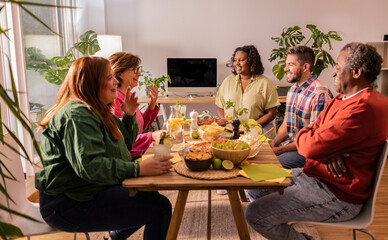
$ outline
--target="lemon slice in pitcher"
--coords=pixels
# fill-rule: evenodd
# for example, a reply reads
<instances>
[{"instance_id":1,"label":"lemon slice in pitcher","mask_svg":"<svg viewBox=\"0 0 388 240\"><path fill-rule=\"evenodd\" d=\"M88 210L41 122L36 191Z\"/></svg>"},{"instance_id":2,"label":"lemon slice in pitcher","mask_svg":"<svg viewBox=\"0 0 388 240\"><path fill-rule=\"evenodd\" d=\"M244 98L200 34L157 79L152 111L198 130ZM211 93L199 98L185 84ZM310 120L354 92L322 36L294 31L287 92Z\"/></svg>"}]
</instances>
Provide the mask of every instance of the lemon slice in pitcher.
<instances>
[{"instance_id":1,"label":"lemon slice in pitcher","mask_svg":"<svg viewBox=\"0 0 388 240\"><path fill-rule=\"evenodd\" d=\"M169 148L170 148L174 145L173 144L171 140L171 138L164 138L163 141L163 145L164 145Z\"/></svg>"},{"instance_id":2,"label":"lemon slice in pitcher","mask_svg":"<svg viewBox=\"0 0 388 240\"><path fill-rule=\"evenodd\" d=\"M227 171L232 170L234 167L234 165L232 161L228 160L224 160L223 162L222 160L222 168Z\"/></svg>"}]
</instances>

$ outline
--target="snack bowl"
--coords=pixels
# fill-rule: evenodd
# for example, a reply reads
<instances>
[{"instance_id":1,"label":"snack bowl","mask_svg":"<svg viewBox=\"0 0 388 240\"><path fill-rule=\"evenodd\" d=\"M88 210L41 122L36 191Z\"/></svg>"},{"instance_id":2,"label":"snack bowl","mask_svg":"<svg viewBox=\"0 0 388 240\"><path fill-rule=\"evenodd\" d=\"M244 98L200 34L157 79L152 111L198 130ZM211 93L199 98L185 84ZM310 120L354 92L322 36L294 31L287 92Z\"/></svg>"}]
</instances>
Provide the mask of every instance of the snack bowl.
<instances>
[{"instance_id":1,"label":"snack bowl","mask_svg":"<svg viewBox=\"0 0 388 240\"><path fill-rule=\"evenodd\" d=\"M184 155L184 161L186 165L190 170L195 171L203 171L208 170L213 160L213 155L209 152L189 152Z\"/></svg>"},{"instance_id":2,"label":"snack bowl","mask_svg":"<svg viewBox=\"0 0 388 240\"><path fill-rule=\"evenodd\" d=\"M243 161L249 156L251 149L250 147L247 148L243 150L223 150L212 146L211 148L211 152L212 152L215 158L219 158L223 160L229 160L233 162L236 165L240 164Z\"/></svg>"}]
</instances>

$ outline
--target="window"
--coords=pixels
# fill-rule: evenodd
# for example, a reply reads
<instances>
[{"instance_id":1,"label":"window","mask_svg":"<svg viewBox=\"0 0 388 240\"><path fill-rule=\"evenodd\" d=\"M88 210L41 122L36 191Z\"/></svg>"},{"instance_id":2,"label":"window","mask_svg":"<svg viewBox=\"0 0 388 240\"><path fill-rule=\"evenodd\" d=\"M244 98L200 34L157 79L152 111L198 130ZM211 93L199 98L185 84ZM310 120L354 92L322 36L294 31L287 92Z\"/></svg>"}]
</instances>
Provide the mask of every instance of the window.
<instances>
[{"instance_id":1,"label":"window","mask_svg":"<svg viewBox=\"0 0 388 240\"><path fill-rule=\"evenodd\" d=\"M32 6L26 6L26 8L38 17L52 29L64 37L61 37L55 34L36 20L26 12L22 10L23 35L26 63L27 90L28 94L30 110L30 116L34 130L42 118L46 110L52 107L56 97L59 86L48 81L31 67L33 64L37 64L43 61L50 63L49 59L55 56L63 56L68 48L68 45L73 45L73 35L72 9ZM72 5L72 1L38 0L33 0L32 2L57 5ZM38 141L41 136L37 136Z\"/></svg>"},{"instance_id":2,"label":"window","mask_svg":"<svg viewBox=\"0 0 388 240\"><path fill-rule=\"evenodd\" d=\"M17 4L13 4L9 2L0 2L2 9L0 13L0 23L2 29L10 29L7 33L8 38L2 34L0 38L0 82L11 96L11 68L15 80L16 88L19 98L20 106L23 112L29 117L31 111L31 119L35 122L39 122L45 110L51 107L56 96L59 86L49 83L37 73L32 70L25 70L27 64L31 63L31 54L26 52L28 48L34 47L35 52L30 49L35 56L40 48L41 54L49 58L56 55L63 55L64 50L69 45L73 45L74 33L72 21L72 13L73 9L45 7L37 7L24 5L27 9L40 18L51 28L64 36L62 39L52 33L40 23L33 18L28 16ZM13 115L8 112L8 108L1 101L2 120L10 129L16 133L19 139L24 145L30 156L33 156L32 144L30 140L29 135L15 119ZM73 6L73 0L32 0L32 2L48 4ZM28 174L33 173L32 169L27 169Z\"/></svg>"}]
</instances>

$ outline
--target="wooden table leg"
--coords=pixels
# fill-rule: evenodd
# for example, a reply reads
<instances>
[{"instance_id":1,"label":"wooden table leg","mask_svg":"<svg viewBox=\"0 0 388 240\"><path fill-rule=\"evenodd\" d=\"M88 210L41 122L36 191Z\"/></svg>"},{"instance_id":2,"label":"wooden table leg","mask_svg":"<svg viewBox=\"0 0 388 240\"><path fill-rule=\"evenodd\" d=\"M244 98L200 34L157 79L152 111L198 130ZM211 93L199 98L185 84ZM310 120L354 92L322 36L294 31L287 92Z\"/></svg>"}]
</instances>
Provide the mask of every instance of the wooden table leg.
<instances>
[{"instance_id":1,"label":"wooden table leg","mask_svg":"<svg viewBox=\"0 0 388 240\"><path fill-rule=\"evenodd\" d=\"M175 206L172 217L170 223L166 239L169 240L176 240L178 234L186 203L188 196L189 191L187 190L180 190L177 197Z\"/></svg>"},{"instance_id":2,"label":"wooden table leg","mask_svg":"<svg viewBox=\"0 0 388 240\"><path fill-rule=\"evenodd\" d=\"M240 189L239 191L240 199L241 197L241 202L249 202L246 196L245 191L244 189Z\"/></svg>"},{"instance_id":3,"label":"wooden table leg","mask_svg":"<svg viewBox=\"0 0 388 240\"><path fill-rule=\"evenodd\" d=\"M208 210L207 227L207 239L210 240L211 238L211 199L212 201L211 196L211 189L209 189L208 192Z\"/></svg>"},{"instance_id":4,"label":"wooden table leg","mask_svg":"<svg viewBox=\"0 0 388 240\"><path fill-rule=\"evenodd\" d=\"M249 233L246 221L245 222L244 213L241 204L238 194L238 190L227 190L229 199L233 214L236 225L240 239L249 240L251 239Z\"/></svg>"}]
</instances>

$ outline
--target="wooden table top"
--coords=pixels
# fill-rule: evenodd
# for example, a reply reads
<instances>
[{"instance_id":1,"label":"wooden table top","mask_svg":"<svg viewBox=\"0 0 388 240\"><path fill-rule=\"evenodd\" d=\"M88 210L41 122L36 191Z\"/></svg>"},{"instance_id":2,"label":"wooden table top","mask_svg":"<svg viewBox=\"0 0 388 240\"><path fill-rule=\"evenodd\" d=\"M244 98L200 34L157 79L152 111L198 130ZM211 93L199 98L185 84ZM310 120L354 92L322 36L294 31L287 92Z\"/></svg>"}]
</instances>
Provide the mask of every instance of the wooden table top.
<instances>
[{"instance_id":1,"label":"wooden table top","mask_svg":"<svg viewBox=\"0 0 388 240\"><path fill-rule=\"evenodd\" d=\"M291 180L288 178L281 183L267 182L268 181L255 182L250 179L240 176L235 178L218 180L209 180L195 179L179 175L173 169L168 173L163 175L134 178L125 179L122 183L123 187L135 188L138 190L194 190L217 189L223 188L224 189L238 189L245 188L243 189L273 188L282 188L291 184ZM280 163L270 147L268 143L263 143L263 146L257 156L247 161L254 163L264 163L262 164L271 163L276 164L280 166ZM151 148L148 152L149 154L152 150Z\"/></svg>"}]
</instances>

